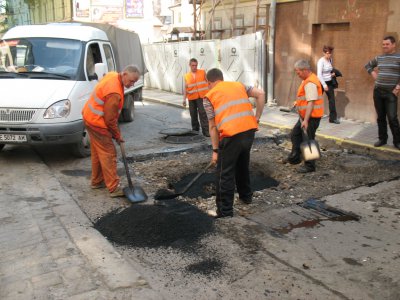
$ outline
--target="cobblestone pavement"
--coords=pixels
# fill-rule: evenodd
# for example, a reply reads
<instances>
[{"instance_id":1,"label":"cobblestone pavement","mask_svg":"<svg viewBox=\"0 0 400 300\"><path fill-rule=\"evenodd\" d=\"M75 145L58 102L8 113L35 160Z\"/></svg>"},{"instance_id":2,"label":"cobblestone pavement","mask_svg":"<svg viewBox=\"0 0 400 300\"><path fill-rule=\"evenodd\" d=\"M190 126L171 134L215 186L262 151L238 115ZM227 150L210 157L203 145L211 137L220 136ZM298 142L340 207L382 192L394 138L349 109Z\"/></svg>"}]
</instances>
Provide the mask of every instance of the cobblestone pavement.
<instances>
[{"instance_id":1,"label":"cobblestone pavement","mask_svg":"<svg viewBox=\"0 0 400 300\"><path fill-rule=\"evenodd\" d=\"M63 188L33 150L22 147L11 151L4 151L0 157L1 172L0 181L0 299L128 299L160 299L141 277L139 273L117 253L111 244L93 228L91 223L68 193Z\"/></svg>"}]
</instances>

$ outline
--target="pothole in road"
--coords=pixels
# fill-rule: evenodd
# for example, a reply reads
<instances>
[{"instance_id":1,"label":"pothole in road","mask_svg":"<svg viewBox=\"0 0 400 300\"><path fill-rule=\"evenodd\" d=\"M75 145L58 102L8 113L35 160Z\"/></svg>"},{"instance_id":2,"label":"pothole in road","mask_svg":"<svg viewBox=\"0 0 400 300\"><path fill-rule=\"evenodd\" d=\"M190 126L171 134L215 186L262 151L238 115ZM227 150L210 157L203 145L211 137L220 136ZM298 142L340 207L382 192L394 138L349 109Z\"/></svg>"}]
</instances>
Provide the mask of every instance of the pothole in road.
<instances>
[{"instance_id":1,"label":"pothole in road","mask_svg":"<svg viewBox=\"0 0 400 300\"><path fill-rule=\"evenodd\" d=\"M215 195L215 184L216 176L215 172L207 172L202 175L185 193L184 196L190 198L209 198ZM260 191L268 188L275 187L279 185L278 181L264 174L263 171L253 167L250 172L250 179L252 191ZM168 189L178 191L184 190L187 185L191 182L198 173L190 173L182 176L181 179L176 182L169 183ZM156 195L165 193L166 191L162 190L158 190Z\"/></svg>"},{"instance_id":2,"label":"pothole in road","mask_svg":"<svg viewBox=\"0 0 400 300\"><path fill-rule=\"evenodd\" d=\"M174 200L166 201L163 206L155 205L133 205L126 209L120 212L115 211L108 214L98 220L94 225L95 228L111 241L119 245L144 248L143 247L151 248L170 247L184 251L195 252L195 246L204 236L214 233L214 220L196 207L186 203Z\"/></svg>"}]
</instances>

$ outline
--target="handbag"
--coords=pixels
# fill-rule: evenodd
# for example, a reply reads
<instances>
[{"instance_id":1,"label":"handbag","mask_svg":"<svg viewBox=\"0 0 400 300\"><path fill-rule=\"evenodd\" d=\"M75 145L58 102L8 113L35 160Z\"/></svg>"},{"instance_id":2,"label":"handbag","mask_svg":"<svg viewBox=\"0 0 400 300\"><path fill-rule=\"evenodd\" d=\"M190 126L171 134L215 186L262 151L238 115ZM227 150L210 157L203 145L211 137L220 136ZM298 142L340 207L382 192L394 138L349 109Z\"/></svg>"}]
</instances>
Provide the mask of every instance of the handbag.
<instances>
[{"instance_id":1,"label":"handbag","mask_svg":"<svg viewBox=\"0 0 400 300\"><path fill-rule=\"evenodd\" d=\"M342 74L338 69L334 68L333 67L332 72L336 75L332 77L332 85L334 89L338 88L338 82L336 78L342 76Z\"/></svg>"}]
</instances>

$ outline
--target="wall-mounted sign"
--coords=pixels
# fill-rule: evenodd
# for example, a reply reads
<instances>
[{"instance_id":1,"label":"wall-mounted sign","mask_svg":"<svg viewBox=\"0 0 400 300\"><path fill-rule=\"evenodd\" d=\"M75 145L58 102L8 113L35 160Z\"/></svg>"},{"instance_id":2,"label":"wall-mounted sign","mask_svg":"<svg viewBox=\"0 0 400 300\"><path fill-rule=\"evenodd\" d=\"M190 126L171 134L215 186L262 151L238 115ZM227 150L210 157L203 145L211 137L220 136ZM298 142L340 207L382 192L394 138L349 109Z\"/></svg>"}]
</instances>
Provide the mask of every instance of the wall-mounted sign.
<instances>
[{"instance_id":1,"label":"wall-mounted sign","mask_svg":"<svg viewBox=\"0 0 400 300\"><path fill-rule=\"evenodd\" d=\"M123 13L123 7L121 6L93 6L93 4L91 8L92 12L92 21L99 22L110 23L114 23L119 20L122 19Z\"/></svg>"},{"instance_id":2,"label":"wall-mounted sign","mask_svg":"<svg viewBox=\"0 0 400 300\"><path fill-rule=\"evenodd\" d=\"M144 4L142 3L145 1L141 0L126 0L126 8L125 6L126 16L127 18L134 17L143 17L143 8Z\"/></svg>"}]
</instances>

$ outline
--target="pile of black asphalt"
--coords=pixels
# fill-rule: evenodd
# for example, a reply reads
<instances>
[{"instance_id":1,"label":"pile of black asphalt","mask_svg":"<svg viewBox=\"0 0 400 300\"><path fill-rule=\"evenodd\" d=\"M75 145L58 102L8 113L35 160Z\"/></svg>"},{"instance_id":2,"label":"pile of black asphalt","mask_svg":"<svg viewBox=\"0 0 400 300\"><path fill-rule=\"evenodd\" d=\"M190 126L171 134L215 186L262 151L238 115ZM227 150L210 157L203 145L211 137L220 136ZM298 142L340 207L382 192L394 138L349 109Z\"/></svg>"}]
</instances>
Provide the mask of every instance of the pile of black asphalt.
<instances>
[{"instance_id":1,"label":"pile of black asphalt","mask_svg":"<svg viewBox=\"0 0 400 300\"><path fill-rule=\"evenodd\" d=\"M194 206L187 203L174 200L164 201L162 205L133 205L121 211L114 211L109 213L98 220L93 226L109 240L119 245L132 247L149 248L171 247L184 251L192 251L197 248L194 246L204 237L215 232L214 219Z\"/></svg>"}]
</instances>

